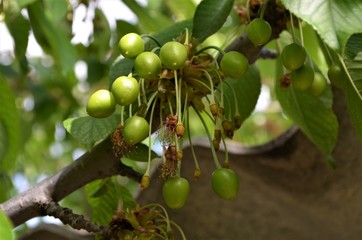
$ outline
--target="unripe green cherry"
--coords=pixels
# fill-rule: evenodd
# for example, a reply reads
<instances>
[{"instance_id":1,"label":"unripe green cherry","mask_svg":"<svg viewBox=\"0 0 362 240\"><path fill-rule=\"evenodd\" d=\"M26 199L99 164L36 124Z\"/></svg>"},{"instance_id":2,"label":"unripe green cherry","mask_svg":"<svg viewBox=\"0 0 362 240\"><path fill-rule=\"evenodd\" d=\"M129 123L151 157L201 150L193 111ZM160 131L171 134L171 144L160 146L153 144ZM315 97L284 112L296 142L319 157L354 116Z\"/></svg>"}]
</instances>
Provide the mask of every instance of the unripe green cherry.
<instances>
[{"instance_id":1,"label":"unripe green cherry","mask_svg":"<svg viewBox=\"0 0 362 240\"><path fill-rule=\"evenodd\" d=\"M148 137L149 131L149 125L147 121L143 118L139 116L132 116L125 121L123 127L123 136L125 141L129 144L134 145L141 142L142 141L146 138Z\"/></svg>"},{"instance_id":2,"label":"unripe green cherry","mask_svg":"<svg viewBox=\"0 0 362 240\"><path fill-rule=\"evenodd\" d=\"M343 83L345 78L345 74L343 72L341 68L338 64L334 64L329 67L328 72L327 74L329 79L336 87L341 88L342 88L344 83Z\"/></svg>"},{"instance_id":3,"label":"unripe green cherry","mask_svg":"<svg viewBox=\"0 0 362 240\"><path fill-rule=\"evenodd\" d=\"M247 59L244 55L239 52L235 51L232 51L225 53L220 62L220 67L222 71L226 74L226 76L233 78L240 78L245 74L248 69L249 64Z\"/></svg>"},{"instance_id":4,"label":"unripe green cherry","mask_svg":"<svg viewBox=\"0 0 362 240\"><path fill-rule=\"evenodd\" d=\"M136 57L134 64L134 68L137 74L141 77L145 79L152 79L157 78L161 71L161 62L159 56L152 52L143 52Z\"/></svg>"},{"instance_id":5,"label":"unripe green cherry","mask_svg":"<svg viewBox=\"0 0 362 240\"><path fill-rule=\"evenodd\" d=\"M306 59L306 52L303 46L300 45L296 43L291 43L283 48L281 55L281 60L284 66L288 69L292 71L302 67Z\"/></svg>"},{"instance_id":6,"label":"unripe green cherry","mask_svg":"<svg viewBox=\"0 0 362 240\"><path fill-rule=\"evenodd\" d=\"M161 47L160 52L160 58L163 65L167 68L172 70L176 70L184 66L185 63L187 59L187 55L188 55L186 47L182 44L178 42L172 41L174 42L168 42Z\"/></svg>"},{"instance_id":7,"label":"unripe green cherry","mask_svg":"<svg viewBox=\"0 0 362 240\"><path fill-rule=\"evenodd\" d=\"M185 204L187 201L189 194L190 190L190 186L188 180L184 178L180 177L176 177L174 178L170 178L165 181L162 188L162 192L163 198L169 208L176 209L182 208Z\"/></svg>"},{"instance_id":8,"label":"unripe green cherry","mask_svg":"<svg viewBox=\"0 0 362 240\"><path fill-rule=\"evenodd\" d=\"M89 115L96 118L104 118L109 116L115 111L115 107L116 103L114 98L111 92L107 90L103 89L95 92L91 95L87 103L86 110L88 114Z\"/></svg>"},{"instance_id":9,"label":"unripe green cherry","mask_svg":"<svg viewBox=\"0 0 362 240\"><path fill-rule=\"evenodd\" d=\"M222 198L227 200L231 200L233 199L237 196L239 189L239 180L237 175L233 170L226 168L220 168L216 170L212 173L211 181L212 179L212 188L215 193Z\"/></svg>"},{"instance_id":10,"label":"unripe green cherry","mask_svg":"<svg viewBox=\"0 0 362 240\"><path fill-rule=\"evenodd\" d=\"M314 70L310 67L306 65L304 65L298 69L293 71L292 74L292 84L295 89L302 90L307 90L311 85L314 79Z\"/></svg>"},{"instance_id":11,"label":"unripe green cherry","mask_svg":"<svg viewBox=\"0 0 362 240\"><path fill-rule=\"evenodd\" d=\"M266 21L260 18L254 18L247 26L247 36L252 43L257 46L262 45L268 42L270 38L272 33L272 29L269 23Z\"/></svg>"},{"instance_id":12,"label":"unripe green cherry","mask_svg":"<svg viewBox=\"0 0 362 240\"><path fill-rule=\"evenodd\" d=\"M322 74L318 72L316 72L314 76L314 79L311 85L308 90L312 95L317 96L317 97L322 95L325 91L327 87L327 83L328 84L326 80Z\"/></svg>"},{"instance_id":13,"label":"unripe green cherry","mask_svg":"<svg viewBox=\"0 0 362 240\"><path fill-rule=\"evenodd\" d=\"M113 82L111 90L114 97L116 101L119 105L124 106L131 104L136 101L140 91L140 87L138 82L135 78L126 76L122 76L120 77L119 77Z\"/></svg>"},{"instance_id":14,"label":"unripe green cherry","mask_svg":"<svg viewBox=\"0 0 362 240\"><path fill-rule=\"evenodd\" d=\"M134 33L128 33L121 38L119 42L119 47L121 51L121 54L126 58L134 58L138 55L144 51L144 42L143 40L138 34Z\"/></svg>"}]
</instances>

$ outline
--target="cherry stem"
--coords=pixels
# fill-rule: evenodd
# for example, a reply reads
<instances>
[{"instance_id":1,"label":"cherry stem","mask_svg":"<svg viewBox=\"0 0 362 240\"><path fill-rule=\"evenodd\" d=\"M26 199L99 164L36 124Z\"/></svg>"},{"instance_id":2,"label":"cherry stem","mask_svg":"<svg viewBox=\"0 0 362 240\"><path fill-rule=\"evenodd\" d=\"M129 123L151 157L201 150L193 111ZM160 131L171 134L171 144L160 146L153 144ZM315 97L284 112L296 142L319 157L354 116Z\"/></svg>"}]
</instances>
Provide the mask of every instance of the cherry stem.
<instances>
[{"instance_id":1,"label":"cherry stem","mask_svg":"<svg viewBox=\"0 0 362 240\"><path fill-rule=\"evenodd\" d=\"M199 170L199 165L192 142L190 127L190 121L189 117L190 113L189 114L189 110L188 107L186 112L187 116L186 121L187 125L186 129L187 129L188 138L190 145L191 151L195 166L195 168Z\"/></svg>"},{"instance_id":2,"label":"cherry stem","mask_svg":"<svg viewBox=\"0 0 362 240\"><path fill-rule=\"evenodd\" d=\"M215 104L215 99L214 92L213 88L214 90L214 85L211 77L209 73L209 72L204 69L201 69L202 72L205 73L206 76L209 81L210 85L211 97L211 104Z\"/></svg>"},{"instance_id":3,"label":"cherry stem","mask_svg":"<svg viewBox=\"0 0 362 240\"><path fill-rule=\"evenodd\" d=\"M144 208L155 207L159 207L163 212L165 216L163 217L166 219L167 225L167 230L169 231L171 230L169 218L168 214L165 208L161 205L157 203L151 203L153 204L149 204L142 207Z\"/></svg>"},{"instance_id":4,"label":"cherry stem","mask_svg":"<svg viewBox=\"0 0 362 240\"><path fill-rule=\"evenodd\" d=\"M298 43L297 42L294 26L293 15L290 11L290 16L291 28L293 40L294 43Z\"/></svg>"},{"instance_id":5,"label":"cherry stem","mask_svg":"<svg viewBox=\"0 0 362 240\"><path fill-rule=\"evenodd\" d=\"M151 152L152 140L151 136L152 134L152 128L153 116L155 108L157 101L158 100L153 100L152 109L151 108L150 119L149 127L148 144L149 144L148 149L148 158L147 167L146 171L144 175L149 176L149 174L151 167L151 156L152 150ZM155 96L156 96L156 94L152 95Z\"/></svg>"},{"instance_id":6,"label":"cherry stem","mask_svg":"<svg viewBox=\"0 0 362 240\"><path fill-rule=\"evenodd\" d=\"M298 20L298 25L300 34L300 38L301 44L304 48L304 42L303 31L301 22L298 17L297 22Z\"/></svg>"},{"instance_id":7,"label":"cherry stem","mask_svg":"<svg viewBox=\"0 0 362 240\"><path fill-rule=\"evenodd\" d=\"M152 40L160 47L162 46L158 41L157 39L150 35L141 35L142 38L148 38Z\"/></svg>"},{"instance_id":8,"label":"cherry stem","mask_svg":"<svg viewBox=\"0 0 362 240\"><path fill-rule=\"evenodd\" d=\"M177 74L177 70L174 70L175 89L176 97L176 113L178 117L178 123L181 123L182 114L181 111L181 84L182 78L178 79Z\"/></svg>"},{"instance_id":9,"label":"cherry stem","mask_svg":"<svg viewBox=\"0 0 362 240\"><path fill-rule=\"evenodd\" d=\"M211 135L205 121L201 115L193 105L193 107L194 109L202 123L206 132L206 134L209 140L209 142L211 149L215 166L216 166L216 168L220 169L221 167L220 163L219 163L215 148L214 148L212 140Z\"/></svg>"},{"instance_id":10,"label":"cherry stem","mask_svg":"<svg viewBox=\"0 0 362 240\"><path fill-rule=\"evenodd\" d=\"M183 240L186 240L186 237L180 226L175 223L176 222L170 221L171 224L177 228Z\"/></svg>"},{"instance_id":11,"label":"cherry stem","mask_svg":"<svg viewBox=\"0 0 362 240\"><path fill-rule=\"evenodd\" d=\"M207 46L197 51L195 55L197 55L209 49L213 49L218 51L220 54L224 55L225 53L222 49L216 46Z\"/></svg>"},{"instance_id":12,"label":"cherry stem","mask_svg":"<svg viewBox=\"0 0 362 240\"><path fill-rule=\"evenodd\" d=\"M260 19L263 19L264 17L264 16L268 2L269 2L269 0L265 0L264 4L263 5L261 10Z\"/></svg>"},{"instance_id":13,"label":"cherry stem","mask_svg":"<svg viewBox=\"0 0 362 240\"><path fill-rule=\"evenodd\" d=\"M224 137L221 138L223 143L225 155L224 164L227 163L225 164L229 164L229 158L227 146L226 141Z\"/></svg>"},{"instance_id":14,"label":"cherry stem","mask_svg":"<svg viewBox=\"0 0 362 240\"><path fill-rule=\"evenodd\" d=\"M189 32L188 28L185 28L185 40L184 45L189 45Z\"/></svg>"},{"instance_id":15,"label":"cherry stem","mask_svg":"<svg viewBox=\"0 0 362 240\"><path fill-rule=\"evenodd\" d=\"M237 97L235 90L227 81L223 81L223 83L225 83L229 88L232 92L233 98L234 98L235 108L235 115L238 115L239 113L238 109L239 109Z\"/></svg>"},{"instance_id":16,"label":"cherry stem","mask_svg":"<svg viewBox=\"0 0 362 240\"><path fill-rule=\"evenodd\" d=\"M143 92L141 92L143 96L143 100L146 104L147 103L147 99L145 87L145 82L144 78L142 78L140 79L141 91Z\"/></svg>"}]
</instances>

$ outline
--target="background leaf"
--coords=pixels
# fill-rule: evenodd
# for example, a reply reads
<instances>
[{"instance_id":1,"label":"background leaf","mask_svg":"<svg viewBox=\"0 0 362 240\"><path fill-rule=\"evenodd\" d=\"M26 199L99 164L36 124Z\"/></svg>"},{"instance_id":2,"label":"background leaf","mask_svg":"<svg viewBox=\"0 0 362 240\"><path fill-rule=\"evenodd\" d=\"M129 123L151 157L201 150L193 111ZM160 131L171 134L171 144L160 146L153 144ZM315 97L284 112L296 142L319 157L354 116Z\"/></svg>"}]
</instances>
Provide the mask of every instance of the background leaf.
<instances>
[{"instance_id":1,"label":"background leaf","mask_svg":"<svg viewBox=\"0 0 362 240\"><path fill-rule=\"evenodd\" d=\"M193 21L193 27L192 36L197 39L201 43L208 37L213 34L222 27L228 16L232 8L234 1L232 0L204 0L197 6Z\"/></svg>"},{"instance_id":2,"label":"background leaf","mask_svg":"<svg viewBox=\"0 0 362 240\"><path fill-rule=\"evenodd\" d=\"M324 41L334 50L341 54L350 36L355 33L362 32L362 1L358 0L342 0L344 1L336 0L282 0L282 2L286 8L299 18L313 26Z\"/></svg>"},{"instance_id":3,"label":"background leaf","mask_svg":"<svg viewBox=\"0 0 362 240\"><path fill-rule=\"evenodd\" d=\"M54 19L51 15L44 12L44 5L43 1L37 1L27 6L27 8L29 17L34 35L36 39L39 44L47 53L52 55L59 64L63 75L69 74L73 69L77 58L76 53L74 46L70 43L69 38L58 24L58 19Z\"/></svg>"},{"instance_id":4,"label":"background leaf","mask_svg":"<svg viewBox=\"0 0 362 240\"><path fill-rule=\"evenodd\" d=\"M2 240L16 240L15 235L12 230L13 227L10 221L1 209L0 210L0 235Z\"/></svg>"},{"instance_id":5,"label":"background leaf","mask_svg":"<svg viewBox=\"0 0 362 240\"><path fill-rule=\"evenodd\" d=\"M116 129L119 122L120 116L114 114L106 118L95 118L88 116L73 118L66 119L63 123L64 126L67 131L89 149L93 147L96 143L104 139Z\"/></svg>"},{"instance_id":6,"label":"background leaf","mask_svg":"<svg viewBox=\"0 0 362 240\"><path fill-rule=\"evenodd\" d=\"M28 66L27 60L25 55L28 44L28 39L30 27L30 23L23 17L18 6L15 1L9 1L9 3L5 9L6 16L5 21L7 27L14 40L15 44L15 53L16 59L19 63L22 71L25 74L28 70Z\"/></svg>"},{"instance_id":7,"label":"background leaf","mask_svg":"<svg viewBox=\"0 0 362 240\"><path fill-rule=\"evenodd\" d=\"M122 205L123 209L128 208L130 209L136 206L134 199L128 189L114 182L114 178L109 178L104 180L99 180L89 183L86 187L87 197L88 201L92 207L92 220L99 224L107 225L111 220L113 215L115 215L117 209Z\"/></svg>"},{"instance_id":8,"label":"background leaf","mask_svg":"<svg viewBox=\"0 0 362 240\"><path fill-rule=\"evenodd\" d=\"M1 142L0 153L0 170L8 170L13 167L16 161L16 157L18 150L20 129L19 120L18 110L15 104L15 97L12 91L4 79L3 80L0 74L0 87L1 91L0 98L1 107L0 108L0 138Z\"/></svg>"}]
</instances>

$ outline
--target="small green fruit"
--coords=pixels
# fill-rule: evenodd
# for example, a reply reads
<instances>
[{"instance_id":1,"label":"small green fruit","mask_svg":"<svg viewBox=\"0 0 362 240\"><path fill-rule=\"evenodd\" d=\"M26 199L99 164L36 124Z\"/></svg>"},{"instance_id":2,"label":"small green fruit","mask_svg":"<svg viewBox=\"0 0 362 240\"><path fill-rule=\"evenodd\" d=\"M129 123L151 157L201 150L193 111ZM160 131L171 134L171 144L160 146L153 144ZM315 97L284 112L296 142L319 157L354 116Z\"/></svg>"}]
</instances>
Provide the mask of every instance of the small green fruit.
<instances>
[{"instance_id":1,"label":"small green fruit","mask_svg":"<svg viewBox=\"0 0 362 240\"><path fill-rule=\"evenodd\" d=\"M317 97L322 96L325 91L327 87L327 83L328 84L326 80L322 74L318 72L316 72L314 78L314 79L311 85L308 90L311 94Z\"/></svg>"},{"instance_id":2,"label":"small green fruit","mask_svg":"<svg viewBox=\"0 0 362 240\"><path fill-rule=\"evenodd\" d=\"M132 77L122 76L120 77L119 77L113 82L111 90L114 97L116 101L119 105L124 106L131 104L136 101L140 91L140 87L138 81L134 78Z\"/></svg>"},{"instance_id":3,"label":"small green fruit","mask_svg":"<svg viewBox=\"0 0 362 240\"><path fill-rule=\"evenodd\" d=\"M272 29L270 25L267 21L264 20L259 18L256 18L250 22L247 27L247 36L252 43L257 46L263 45L264 44L268 42L270 38L272 33Z\"/></svg>"},{"instance_id":4,"label":"small green fruit","mask_svg":"<svg viewBox=\"0 0 362 240\"><path fill-rule=\"evenodd\" d=\"M310 67L306 65L303 65L302 67L292 72L292 85L295 89L302 90L307 90L311 85L314 79L314 70Z\"/></svg>"},{"instance_id":5,"label":"small green fruit","mask_svg":"<svg viewBox=\"0 0 362 240\"><path fill-rule=\"evenodd\" d=\"M188 55L186 47L182 44L174 41L175 42L168 42L161 47L160 52L160 58L163 65L167 68L173 70L177 70L182 67L183 67L187 59L187 55Z\"/></svg>"},{"instance_id":6,"label":"small green fruit","mask_svg":"<svg viewBox=\"0 0 362 240\"><path fill-rule=\"evenodd\" d=\"M87 103L86 110L88 114L89 115L96 118L104 118L109 116L115 111L115 107L116 103L114 98L111 92L107 90L102 89L95 92L91 95Z\"/></svg>"},{"instance_id":7,"label":"small green fruit","mask_svg":"<svg viewBox=\"0 0 362 240\"><path fill-rule=\"evenodd\" d=\"M239 52L235 51L231 51L226 53L225 53L220 62L220 67L223 72L228 76L232 78L240 78L245 74L248 69L249 64L247 59L244 55Z\"/></svg>"},{"instance_id":8,"label":"small green fruit","mask_svg":"<svg viewBox=\"0 0 362 240\"><path fill-rule=\"evenodd\" d=\"M152 52L143 52L136 57L134 64L134 68L137 74L141 77L145 79L152 79L157 78L161 71L161 62L159 56Z\"/></svg>"},{"instance_id":9,"label":"small green fruit","mask_svg":"<svg viewBox=\"0 0 362 240\"><path fill-rule=\"evenodd\" d=\"M125 121L123 128L123 136L126 142L131 145L135 145L135 144L139 143L149 136L149 125L147 121L143 118L139 116L132 116Z\"/></svg>"},{"instance_id":10,"label":"small green fruit","mask_svg":"<svg viewBox=\"0 0 362 240\"><path fill-rule=\"evenodd\" d=\"M143 40L138 34L134 33L128 33L121 38L119 42L119 47L121 51L121 54L126 58L134 58L138 55L144 51L144 44Z\"/></svg>"},{"instance_id":11,"label":"small green fruit","mask_svg":"<svg viewBox=\"0 0 362 240\"><path fill-rule=\"evenodd\" d=\"M303 66L307 56L304 47L296 43L292 43L283 48L281 55L281 60L284 66L288 69L292 71L297 69Z\"/></svg>"}]
</instances>

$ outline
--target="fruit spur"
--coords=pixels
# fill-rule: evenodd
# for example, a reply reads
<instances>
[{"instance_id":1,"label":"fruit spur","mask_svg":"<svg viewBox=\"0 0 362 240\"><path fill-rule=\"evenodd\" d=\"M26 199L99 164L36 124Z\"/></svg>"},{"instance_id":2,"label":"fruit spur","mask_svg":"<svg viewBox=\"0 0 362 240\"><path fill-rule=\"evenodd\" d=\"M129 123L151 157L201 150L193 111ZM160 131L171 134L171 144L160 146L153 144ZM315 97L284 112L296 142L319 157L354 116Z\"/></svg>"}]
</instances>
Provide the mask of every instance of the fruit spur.
<instances>
[{"instance_id":1,"label":"fruit spur","mask_svg":"<svg viewBox=\"0 0 362 240\"><path fill-rule=\"evenodd\" d=\"M212 187L215 193L225 199L234 199L238 192L238 179L236 173L230 169L225 144L225 138L232 138L234 131L241 127L241 118L238 112L231 118L224 114L224 102L223 87L230 87L226 81L227 77L241 79L248 70L248 61L242 53L234 51L224 53L222 49L212 46L200 48L185 29L179 37L161 45L153 36L141 36L135 33L128 33L119 40L119 47L124 58L132 60L133 64L131 72L126 76L119 76L112 84L111 89L105 100L99 100L106 102L104 109L97 104L97 109L88 110L88 114L95 117L105 117L111 114L116 103L121 106L121 120L119 126L112 136L115 154L124 154L149 136L149 146L153 145L150 137L153 132L157 132L163 151L162 156L161 177L165 180L162 192L166 204L171 208L181 208L187 202L190 186L189 181L180 175L183 158L183 143L186 138L190 142L195 168L194 177L199 179L201 172L193 146L190 131L190 108L193 108L200 119L206 131L216 169L211 178ZM151 149L149 149L147 168L141 181L141 189L147 188L150 182L150 175ZM224 144L225 158L222 165L216 153L220 149L220 144ZM204 118L210 118L214 127L214 133L210 132ZM206 50L210 48L218 50L218 56L214 57L208 54ZM153 41L154 48L147 49L145 41ZM91 95L90 101L94 101ZM96 112L100 109L101 113Z\"/></svg>"}]
</instances>

